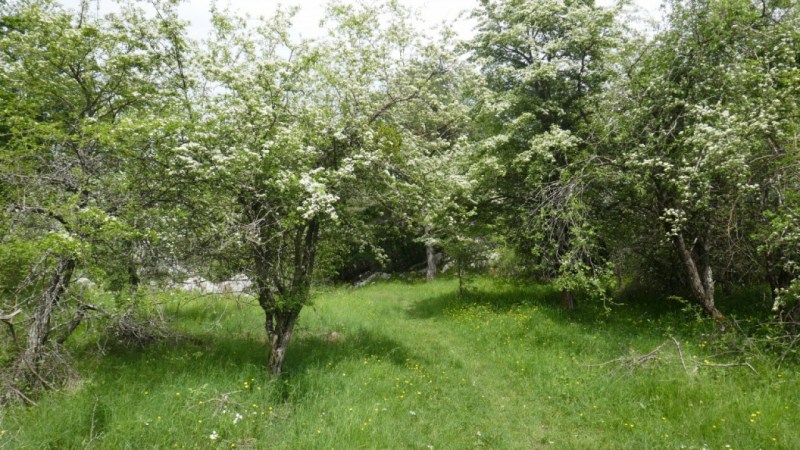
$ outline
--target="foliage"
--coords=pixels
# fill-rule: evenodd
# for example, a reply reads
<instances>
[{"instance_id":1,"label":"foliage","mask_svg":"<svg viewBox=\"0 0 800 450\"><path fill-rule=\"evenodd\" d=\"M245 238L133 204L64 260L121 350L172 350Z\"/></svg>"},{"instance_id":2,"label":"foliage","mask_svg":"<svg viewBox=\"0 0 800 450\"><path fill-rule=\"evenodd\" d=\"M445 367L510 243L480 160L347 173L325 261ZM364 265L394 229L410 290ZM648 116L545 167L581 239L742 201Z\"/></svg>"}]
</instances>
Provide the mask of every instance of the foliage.
<instances>
[{"instance_id":1,"label":"foliage","mask_svg":"<svg viewBox=\"0 0 800 450\"><path fill-rule=\"evenodd\" d=\"M796 11L779 2L757 6L749 2L673 1L668 28L656 36L650 46L632 55L613 89L608 90L607 110L617 112L604 118L609 147L618 149L616 178L624 189L619 209L634 229L629 235L642 245L672 248L680 262L674 263L692 296L712 315L719 316L713 303L714 284L742 285L769 278L766 273L782 271L771 261L785 257L758 246L768 219L792 190L797 177L784 172L785 164L796 159L796 144L789 143L796 134L797 87L791 80L797 77L796 50Z\"/></svg>"},{"instance_id":2,"label":"foliage","mask_svg":"<svg viewBox=\"0 0 800 450\"><path fill-rule=\"evenodd\" d=\"M138 284L137 250L158 239L152 228L147 226L152 199L138 183L156 162L151 159L155 148L173 138L174 122L172 100L176 95L176 58L181 30L173 4L153 2L152 6L163 15L156 19L134 4L123 3L121 13L97 18L90 13L86 2L78 13L70 13L47 1L5 3L2 7L3 22L0 37L0 96L4 101L0 116L3 150L0 154L0 177L3 187L1 223L7 232L0 241L0 254L17 268L0 272L4 294L1 310L22 312L26 342L16 368L28 374L35 384L47 383L42 374L46 350L53 345L58 328L73 330L69 317L79 322L86 307L80 295L69 288L77 273L99 275L117 287ZM124 276L125 283L113 282ZM171 14L173 22L163 19Z\"/></svg>"},{"instance_id":3,"label":"foliage","mask_svg":"<svg viewBox=\"0 0 800 450\"><path fill-rule=\"evenodd\" d=\"M272 370L279 373L282 356L301 308L308 301L320 258L336 259L336 253L349 250L336 245L344 237L351 248L375 246L366 239L375 234L369 230L387 213L403 227L409 210L417 210L427 199L422 184L431 160L449 147L453 139L447 135L452 94L451 79L445 77L456 64L455 55L428 43L413 31L409 14L392 2L377 7L332 5L328 12L329 40L320 42L294 41L289 34L292 11L283 11L251 28L244 19L215 12L216 33L200 54L203 78L211 88L199 100L197 122L188 140L172 151L170 174L197 181L213 200L207 206L225 218L217 227L226 239L221 245L234 247L244 244L250 254L245 267L255 282L259 300L266 314L271 346Z\"/></svg>"},{"instance_id":4,"label":"foliage","mask_svg":"<svg viewBox=\"0 0 800 450\"><path fill-rule=\"evenodd\" d=\"M607 271L603 237L598 235L594 208L599 197L606 194L601 184L602 168L588 127L596 110L594 99L610 75L609 60L612 50L618 45L621 30L615 19L615 11L595 6L592 2L569 2L553 0L538 2L520 1L486 2L474 13L479 22L478 34L471 43L472 59L484 73L486 86L478 99L476 112L479 177L483 197L481 206L502 218L502 230L536 268L541 278L554 279L566 290L587 291L602 295L604 289L587 280L603 280Z\"/></svg>"}]
</instances>

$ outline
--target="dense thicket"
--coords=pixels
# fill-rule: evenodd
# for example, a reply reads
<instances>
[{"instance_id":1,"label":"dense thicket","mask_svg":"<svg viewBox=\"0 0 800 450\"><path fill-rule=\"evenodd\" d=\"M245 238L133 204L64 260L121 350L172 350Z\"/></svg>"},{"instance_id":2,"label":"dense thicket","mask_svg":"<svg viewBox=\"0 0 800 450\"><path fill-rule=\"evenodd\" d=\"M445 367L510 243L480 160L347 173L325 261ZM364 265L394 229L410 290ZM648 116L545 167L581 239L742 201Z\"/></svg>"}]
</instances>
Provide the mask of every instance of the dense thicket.
<instances>
[{"instance_id":1,"label":"dense thicket","mask_svg":"<svg viewBox=\"0 0 800 450\"><path fill-rule=\"evenodd\" d=\"M48 0L10 2L0 7L0 309L10 335L1 357L12 365L17 382L39 383L48 350L59 347L92 308L83 295L88 280L117 295L116 310L137 309L140 284L156 287L197 275L221 279L245 273L265 314L271 372L279 374L294 325L316 282L358 275L358 271L425 265L429 279L446 264L463 271L493 269L557 284L568 308L577 296L606 299L623 286L639 283L691 299L716 321L726 320L716 303L717 287L769 285L778 319L796 323L800 314L800 17L795 3L782 0L673 0L661 29L641 36L621 8L603 8L588 0L485 0L473 14L478 24L473 38L459 45L450 31L425 36L407 11L392 2L375 7L334 4L329 9L322 39L306 42L291 35L291 10L257 22L213 11L214 33L198 43L189 39L173 2L124 3L118 13L101 17L84 2L81 11L66 11Z\"/></svg>"}]
</instances>

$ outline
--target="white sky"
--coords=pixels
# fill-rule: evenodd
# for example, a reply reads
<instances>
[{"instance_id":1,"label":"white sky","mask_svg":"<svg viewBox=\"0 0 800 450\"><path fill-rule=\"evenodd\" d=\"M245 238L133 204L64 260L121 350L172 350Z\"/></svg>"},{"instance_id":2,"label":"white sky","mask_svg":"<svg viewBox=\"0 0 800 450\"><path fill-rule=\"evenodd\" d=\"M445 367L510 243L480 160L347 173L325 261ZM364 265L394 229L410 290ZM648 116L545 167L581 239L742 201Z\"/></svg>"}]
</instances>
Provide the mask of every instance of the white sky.
<instances>
[{"instance_id":1,"label":"white sky","mask_svg":"<svg viewBox=\"0 0 800 450\"><path fill-rule=\"evenodd\" d=\"M295 32L300 36L307 38L319 37L320 28L319 23L322 18L328 0L221 0L217 2L220 7L229 6L231 10L257 17L261 15L270 16L278 6L300 5L300 10L295 19ZM479 4L479 0L397 0L402 4L418 11L425 27L430 30L444 22L453 22L455 30L463 37L471 37L474 24L465 15L459 18L460 13L474 8ZM198 39L207 36L210 30L210 7L213 0L187 0L180 8L182 18L190 22L190 36ZM659 20L661 0L633 0L633 6L642 19ZM113 9L113 0L91 0L91 4L103 11ZM77 8L81 0L59 0L62 4L69 8ZM614 0L597 0L600 5L614 4Z\"/></svg>"}]
</instances>

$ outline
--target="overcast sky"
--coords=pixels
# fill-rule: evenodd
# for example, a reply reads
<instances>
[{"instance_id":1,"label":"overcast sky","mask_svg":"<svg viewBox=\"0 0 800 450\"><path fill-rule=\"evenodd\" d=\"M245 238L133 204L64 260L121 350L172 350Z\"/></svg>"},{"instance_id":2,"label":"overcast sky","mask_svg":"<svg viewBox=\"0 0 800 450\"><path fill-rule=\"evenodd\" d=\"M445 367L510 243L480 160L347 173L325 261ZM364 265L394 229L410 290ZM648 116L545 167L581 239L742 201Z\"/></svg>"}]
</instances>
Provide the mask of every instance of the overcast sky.
<instances>
[{"instance_id":1,"label":"overcast sky","mask_svg":"<svg viewBox=\"0 0 800 450\"><path fill-rule=\"evenodd\" d=\"M231 10L256 17L260 15L269 16L280 5L299 5L301 9L295 19L295 32L302 37L311 38L318 37L320 28L319 24L328 0L223 0L216 2L221 6L229 5ZM472 33L473 23L465 17L458 18L461 12L472 9L478 5L479 0L397 0L402 4L417 10L426 27L430 29L444 22L453 22L455 30L463 37L469 37ZM190 35L195 38L205 37L210 30L209 11L212 0L190 0L184 2L180 9L182 17L191 22ZM633 3L642 18L659 20L661 0L634 0ZM112 0L91 0L93 6L99 5L100 10L105 11L114 6ZM60 0L62 4L70 8L77 8L81 0ZM615 0L598 0L599 4L612 4Z\"/></svg>"}]
</instances>

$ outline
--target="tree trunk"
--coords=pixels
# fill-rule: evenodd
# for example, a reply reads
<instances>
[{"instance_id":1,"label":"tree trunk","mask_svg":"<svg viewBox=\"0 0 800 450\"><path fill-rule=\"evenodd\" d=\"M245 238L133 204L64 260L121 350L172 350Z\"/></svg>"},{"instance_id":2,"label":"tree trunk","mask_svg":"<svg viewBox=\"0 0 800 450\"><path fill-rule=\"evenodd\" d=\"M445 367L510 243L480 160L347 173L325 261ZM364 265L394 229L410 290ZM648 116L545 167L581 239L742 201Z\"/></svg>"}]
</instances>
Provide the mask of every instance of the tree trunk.
<instances>
[{"instance_id":1,"label":"tree trunk","mask_svg":"<svg viewBox=\"0 0 800 450\"><path fill-rule=\"evenodd\" d=\"M257 280L259 291L259 303L265 314L265 330L267 334L269 348L268 352L267 367L270 374L276 377L281 375L286 353L292 336L294 327L302 307L302 303L298 303L289 309L282 309L278 304L278 300L268 284L264 284L261 280Z\"/></svg>"},{"instance_id":2,"label":"tree trunk","mask_svg":"<svg viewBox=\"0 0 800 450\"><path fill-rule=\"evenodd\" d=\"M427 264L426 279L428 281L432 281L436 278L437 265L435 249L433 245L430 241L430 233L432 229L431 226L425 226L425 235L428 239L426 242L426 260Z\"/></svg>"},{"instance_id":3,"label":"tree trunk","mask_svg":"<svg viewBox=\"0 0 800 450\"><path fill-rule=\"evenodd\" d=\"M68 257L62 257L59 261L52 279L50 285L43 294L41 300L34 313L33 319L28 332L26 348L19 361L19 368L24 372L37 372L51 331L51 318L55 307L61 300L70 282L76 263L75 259Z\"/></svg>"},{"instance_id":4,"label":"tree trunk","mask_svg":"<svg viewBox=\"0 0 800 450\"><path fill-rule=\"evenodd\" d=\"M791 331L797 334L800 327L800 302L796 302L793 306L785 309L785 313L782 316L782 321L791 327Z\"/></svg>"},{"instance_id":5,"label":"tree trunk","mask_svg":"<svg viewBox=\"0 0 800 450\"><path fill-rule=\"evenodd\" d=\"M673 240L682 262L684 266L692 294L695 299L702 307L705 312L712 318L717 321L721 321L725 318L715 305L715 285L712 268L709 260L708 251L703 242L699 242L696 244L698 248L696 261L692 249L688 248L682 234L678 234Z\"/></svg>"},{"instance_id":6,"label":"tree trunk","mask_svg":"<svg viewBox=\"0 0 800 450\"><path fill-rule=\"evenodd\" d=\"M270 347L270 352L268 362L268 370L272 375L277 377L281 375L287 349L292 336L294 326L299 315L300 309L294 310L282 313L274 313L266 312L266 326Z\"/></svg>"},{"instance_id":7,"label":"tree trunk","mask_svg":"<svg viewBox=\"0 0 800 450\"><path fill-rule=\"evenodd\" d=\"M319 229L319 221L312 219L305 224L293 230L294 236L290 244L273 248L264 243L274 243L278 240L270 239L269 230L261 230L265 237L253 247L255 259L256 277L254 281L258 290L259 303L265 313L266 322L265 327L267 333L269 346L268 369L271 374L276 377L281 375L286 353L292 336L294 326L304 305L309 299L315 263ZM282 253L291 255L293 272L286 285L287 275L281 268L280 257Z\"/></svg>"},{"instance_id":8,"label":"tree trunk","mask_svg":"<svg viewBox=\"0 0 800 450\"><path fill-rule=\"evenodd\" d=\"M575 303L573 293L567 289L563 289L561 293L561 304L563 309L568 310L573 310L575 307Z\"/></svg>"},{"instance_id":9,"label":"tree trunk","mask_svg":"<svg viewBox=\"0 0 800 450\"><path fill-rule=\"evenodd\" d=\"M131 293L136 294L139 286L141 282L141 279L139 275L137 266L135 262L131 261L128 265L128 275Z\"/></svg>"},{"instance_id":10,"label":"tree trunk","mask_svg":"<svg viewBox=\"0 0 800 450\"><path fill-rule=\"evenodd\" d=\"M457 270L457 274L459 285L459 297L463 297L465 292L464 289L464 277L462 263L462 259L459 255L456 259Z\"/></svg>"},{"instance_id":11,"label":"tree trunk","mask_svg":"<svg viewBox=\"0 0 800 450\"><path fill-rule=\"evenodd\" d=\"M766 278L770 286L771 295L773 303L777 301L781 290L789 287L793 278L790 273L786 271L784 267L780 264L776 264L773 262L779 260L782 255L778 254L779 255L768 255L765 259Z\"/></svg>"},{"instance_id":12,"label":"tree trunk","mask_svg":"<svg viewBox=\"0 0 800 450\"><path fill-rule=\"evenodd\" d=\"M434 245L426 244L426 251L427 265L426 280L431 281L435 280L437 270L435 250L433 246Z\"/></svg>"}]
</instances>

